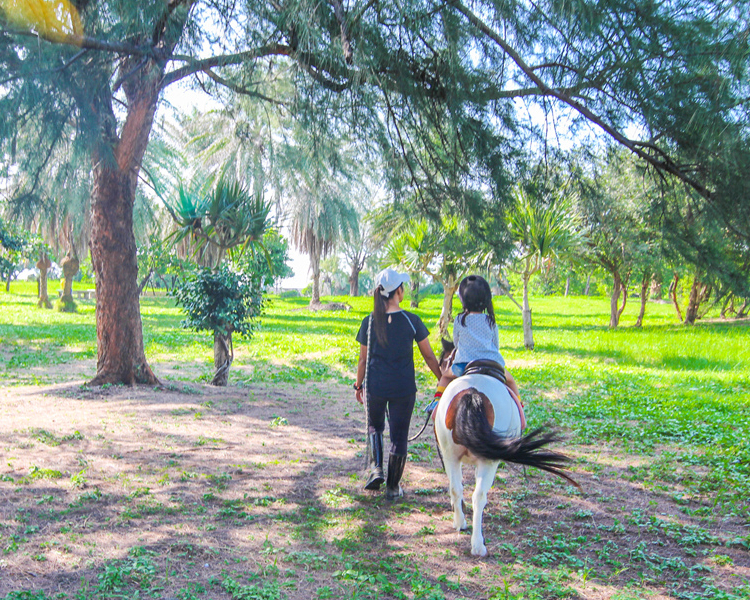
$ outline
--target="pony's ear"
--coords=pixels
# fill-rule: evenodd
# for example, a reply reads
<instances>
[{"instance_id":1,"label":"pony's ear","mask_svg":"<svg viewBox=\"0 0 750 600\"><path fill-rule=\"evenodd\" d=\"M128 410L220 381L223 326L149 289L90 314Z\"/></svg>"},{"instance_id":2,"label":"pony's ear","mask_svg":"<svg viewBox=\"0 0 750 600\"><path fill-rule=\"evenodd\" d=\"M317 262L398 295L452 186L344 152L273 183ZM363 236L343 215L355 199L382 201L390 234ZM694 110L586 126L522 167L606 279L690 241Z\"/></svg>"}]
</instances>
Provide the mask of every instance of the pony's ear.
<instances>
[{"instance_id":1,"label":"pony's ear","mask_svg":"<svg viewBox=\"0 0 750 600\"><path fill-rule=\"evenodd\" d=\"M442 343L443 352L448 352L452 351L455 347L453 342L452 341L445 338L441 338L441 345Z\"/></svg>"}]
</instances>

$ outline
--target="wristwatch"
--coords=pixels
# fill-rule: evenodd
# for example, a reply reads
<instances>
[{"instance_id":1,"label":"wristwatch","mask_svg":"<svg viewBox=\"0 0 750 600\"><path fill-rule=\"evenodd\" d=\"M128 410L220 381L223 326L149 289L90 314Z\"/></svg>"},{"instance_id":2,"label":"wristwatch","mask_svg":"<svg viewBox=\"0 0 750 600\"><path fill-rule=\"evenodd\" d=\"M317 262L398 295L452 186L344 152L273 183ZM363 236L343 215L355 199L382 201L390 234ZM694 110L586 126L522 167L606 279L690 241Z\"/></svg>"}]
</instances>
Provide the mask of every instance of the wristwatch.
<instances>
[{"instance_id":1,"label":"wristwatch","mask_svg":"<svg viewBox=\"0 0 750 600\"><path fill-rule=\"evenodd\" d=\"M357 386L356 382L354 385L353 383L353 389L356 391L362 390L363 388L363 386L361 385Z\"/></svg>"}]
</instances>

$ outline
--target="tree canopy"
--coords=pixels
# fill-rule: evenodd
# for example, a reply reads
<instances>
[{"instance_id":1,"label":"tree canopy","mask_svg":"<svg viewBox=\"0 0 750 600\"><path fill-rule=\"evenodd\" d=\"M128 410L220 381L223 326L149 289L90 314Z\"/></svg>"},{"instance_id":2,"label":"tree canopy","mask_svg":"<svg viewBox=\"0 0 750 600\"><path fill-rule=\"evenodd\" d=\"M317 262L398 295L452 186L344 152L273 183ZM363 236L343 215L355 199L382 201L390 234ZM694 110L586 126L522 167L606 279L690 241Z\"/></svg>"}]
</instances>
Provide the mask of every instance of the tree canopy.
<instances>
[{"instance_id":1,"label":"tree canopy","mask_svg":"<svg viewBox=\"0 0 750 600\"><path fill-rule=\"evenodd\" d=\"M325 129L332 111L353 129L362 145L380 149L392 189L417 200L423 212L437 216L443 204L467 216L477 234L494 244L499 208L507 205L520 160L551 142L547 124L570 120L563 136L601 144L600 133L638 156L667 182L680 181L705 201L714 217L741 239L750 240L750 141L748 134L750 47L748 3L714 0L655 3L650 0L546 0L534 3L446 0L369 1L249 0L177 0L167 3L33 0L37 4L58 10L27 11L31 0L2 0L0 28L0 112L11 117L0 122L0 157L14 197L34 197L62 149L91 165L91 253L97 280L97 331L99 350L96 382L155 382L144 355L138 301L136 246L133 234L133 208L144 154L164 88L185 80L218 96L239 94L281 106ZM294 86L272 86L282 73Z\"/></svg>"}]
</instances>

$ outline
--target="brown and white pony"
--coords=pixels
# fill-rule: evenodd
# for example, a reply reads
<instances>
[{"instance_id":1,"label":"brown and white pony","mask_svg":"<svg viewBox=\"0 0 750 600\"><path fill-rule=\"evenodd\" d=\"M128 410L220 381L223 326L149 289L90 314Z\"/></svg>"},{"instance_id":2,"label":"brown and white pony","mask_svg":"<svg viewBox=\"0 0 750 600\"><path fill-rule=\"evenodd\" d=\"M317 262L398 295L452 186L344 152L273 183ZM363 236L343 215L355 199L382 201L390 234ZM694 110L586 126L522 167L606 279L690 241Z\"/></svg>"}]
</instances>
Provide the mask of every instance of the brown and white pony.
<instances>
[{"instance_id":1,"label":"brown and white pony","mask_svg":"<svg viewBox=\"0 0 750 600\"><path fill-rule=\"evenodd\" d=\"M488 555L482 532L482 514L487 501L487 494L493 483L499 462L503 461L536 467L563 477L574 485L579 485L560 470L571 460L567 456L547 449L547 445L559 439L554 432L540 428L522 436L522 421L519 408L504 383L493 377L481 374L470 374L455 379L447 386L434 413L436 436L449 480L449 491L454 514L453 525L459 531L467 528L463 507L462 463L476 465L476 486L472 497L473 509L473 528L471 540L471 555L483 557Z\"/></svg>"}]
</instances>

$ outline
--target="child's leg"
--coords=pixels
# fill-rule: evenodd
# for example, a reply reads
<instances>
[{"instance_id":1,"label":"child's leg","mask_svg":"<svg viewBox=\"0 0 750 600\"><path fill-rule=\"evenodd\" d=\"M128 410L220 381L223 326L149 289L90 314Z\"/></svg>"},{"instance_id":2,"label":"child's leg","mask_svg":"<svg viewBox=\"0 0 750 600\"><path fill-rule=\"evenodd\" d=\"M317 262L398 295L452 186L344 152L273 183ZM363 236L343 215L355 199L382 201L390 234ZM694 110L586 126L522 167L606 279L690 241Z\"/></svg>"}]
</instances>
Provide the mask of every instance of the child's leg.
<instances>
[{"instance_id":1,"label":"child's leg","mask_svg":"<svg viewBox=\"0 0 750 600\"><path fill-rule=\"evenodd\" d=\"M505 372L506 382L507 387L514 393L520 403L520 393L516 382L510 372L506 368Z\"/></svg>"},{"instance_id":2,"label":"child's leg","mask_svg":"<svg viewBox=\"0 0 750 600\"><path fill-rule=\"evenodd\" d=\"M521 424L521 432L526 428L526 421L523 403L521 402L517 384L515 380L510 373L506 370L505 374L506 378L506 386L511 396L515 402L518 408Z\"/></svg>"},{"instance_id":3,"label":"child's leg","mask_svg":"<svg viewBox=\"0 0 750 600\"><path fill-rule=\"evenodd\" d=\"M444 391L448 384L453 380L457 378L457 376L451 372L449 371L443 373L441 378L438 384L438 390L442 395L442 391Z\"/></svg>"},{"instance_id":4,"label":"child's leg","mask_svg":"<svg viewBox=\"0 0 750 600\"><path fill-rule=\"evenodd\" d=\"M436 408L439 401L448 384L454 379L458 377L448 370L443 372L443 374L440 380L432 402L427 406L424 410L429 413L433 413L434 409Z\"/></svg>"}]
</instances>

